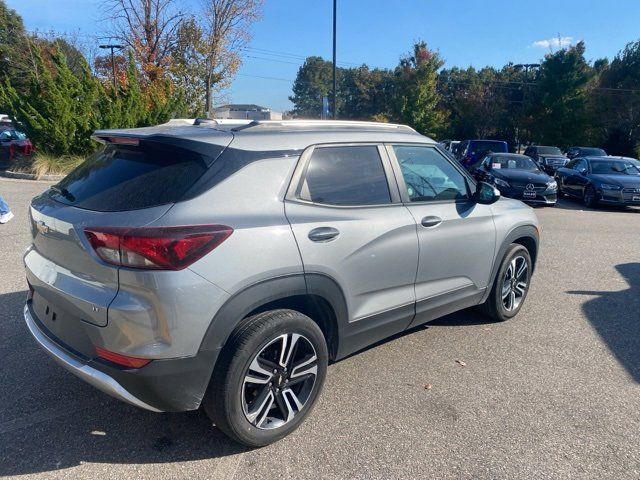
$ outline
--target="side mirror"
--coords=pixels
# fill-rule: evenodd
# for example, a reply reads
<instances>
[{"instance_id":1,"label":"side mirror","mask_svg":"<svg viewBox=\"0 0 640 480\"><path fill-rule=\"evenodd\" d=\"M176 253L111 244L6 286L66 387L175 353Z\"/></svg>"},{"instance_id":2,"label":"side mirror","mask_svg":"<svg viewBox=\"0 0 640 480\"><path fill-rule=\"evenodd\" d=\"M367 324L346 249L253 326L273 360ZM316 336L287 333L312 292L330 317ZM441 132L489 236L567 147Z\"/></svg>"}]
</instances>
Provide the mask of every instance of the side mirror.
<instances>
[{"instance_id":1,"label":"side mirror","mask_svg":"<svg viewBox=\"0 0 640 480\"><path fill-rule=\"evenodd\" d=\"M477 184L477 188L474 197L475 201L480 204L485 204L487 205L492 204L498 201L500 197L500 191L492 185L486 182L482 181Z\"/></svg>"}]
</instances>

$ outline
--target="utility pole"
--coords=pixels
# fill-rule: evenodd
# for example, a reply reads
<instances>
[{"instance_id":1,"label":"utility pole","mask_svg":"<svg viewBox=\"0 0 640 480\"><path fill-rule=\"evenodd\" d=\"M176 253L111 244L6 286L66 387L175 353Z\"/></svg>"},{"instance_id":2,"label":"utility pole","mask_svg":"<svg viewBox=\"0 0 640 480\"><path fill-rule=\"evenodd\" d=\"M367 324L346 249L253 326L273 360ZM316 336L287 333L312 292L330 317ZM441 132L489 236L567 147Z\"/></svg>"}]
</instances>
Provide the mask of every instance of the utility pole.
<instances>
[{"instance_id":1,"label":"utility pole","mask_svg":"<svg viewBox=\"0 0 640 480\"><path fill-rule=\"evenodd\" d=\"M336 95L337 88L336 65L336 34L337 18L336 14L337 4L337 0L333 0L333 88L332 95L333 117L334 120L337 119L337 93Z\"/></svg>"},{"instance_id":2,"label":"utility pole","mask_svg":"<svg viewBox=\"0 0 640 480\"><path fill-rule=\"evenodd\" d=\"M114 93L116 92L117 87L116 72L115 63L114 50L117 49L119 50L124 48L124 46L115 44L107 44L103 45L99 45L99 49L110 49L111 60L112 68L112 73Z\"/></svg>"},{"instance_id":3,"label":"utility pole","mask_svg":"<svg viewBox=\"0 0 640 480\"><path fill-rule=\"evenodd\" d=\"M518 64L514 65L514 68L519 69L524 69L525 73L525 80L523 85L522 106L522 116L524 116L526 109L526 94L528 90L529 74L529 69L539 68L540 64L531 63L529 64ZM518 139L518 154L521 147L520 130L521 129L517 128L518 134L517 133Z\"/></svg>"}]
</instances>

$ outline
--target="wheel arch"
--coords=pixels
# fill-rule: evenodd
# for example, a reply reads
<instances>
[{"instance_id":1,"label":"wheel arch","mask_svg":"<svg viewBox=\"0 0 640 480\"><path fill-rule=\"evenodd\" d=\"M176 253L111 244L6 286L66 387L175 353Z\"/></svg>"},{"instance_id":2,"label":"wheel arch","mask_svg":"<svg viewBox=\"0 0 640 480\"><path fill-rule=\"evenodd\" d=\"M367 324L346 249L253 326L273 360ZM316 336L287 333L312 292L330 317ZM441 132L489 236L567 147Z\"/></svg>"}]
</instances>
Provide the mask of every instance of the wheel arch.
<instances>
[{"instance_id":1,"label":"wheel arch","mask_svg":"<svg viewBox=\"0 0 640 480\"><path fill-rule=\"evenodd\" d=\"M486 301L491 291L491 287L494 283L497 274L505 254L509 246L515 243L524 246L528 251L532 261L532 274L535 268L539 250L539 231L537 227L533 225L522 225L513 229L506 235L502 241L495 257L490 279L491 281L483 298L482 302Z\"/></svg>"},{"instance_id":2,"label":"wheel arch","mask_svg":"<svg viewBox=\"0 0 640 480\"><path fill-rule=\"evenodd\" d=\"M326 338L330 359L335 361L339 346L341 332L348 319L345 296L336 281L322 274L304 274L300 273L272 278L250 285L228 299L213 318L201 343L200 350L221 350L227 342L231 334L243 320L253 315L270 310L285 308L298 311L308 316L318 324Z\"/></svg>"}]
</instances>

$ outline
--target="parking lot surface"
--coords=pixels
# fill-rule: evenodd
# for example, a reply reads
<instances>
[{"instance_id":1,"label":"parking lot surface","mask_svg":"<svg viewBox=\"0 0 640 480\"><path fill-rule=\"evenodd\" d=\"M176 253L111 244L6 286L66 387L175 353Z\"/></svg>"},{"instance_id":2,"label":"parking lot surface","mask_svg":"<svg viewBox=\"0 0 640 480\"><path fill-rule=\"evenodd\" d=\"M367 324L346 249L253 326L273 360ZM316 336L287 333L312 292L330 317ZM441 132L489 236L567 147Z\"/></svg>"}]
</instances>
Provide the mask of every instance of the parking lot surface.
<instances>
[{"instance_id":1,"label":"parking lot surface","mask_svg":"<svg viewBox=\"0 0 640 480\"><path fill-rule=\"evenodd\" d=\"M0 228L0 476L27 478L146 478L150 479L339 478L584 478L636 479L640 477L640 209L585 210L577 203L561 199L557 207L536 210L542 224L542 247L529 296L520 314L510 322L495 324L468 310L435 321L330 366L324 392L311 417L294 434L269 447L251 451L232 443L214 428L203 413L153 414L111 399L60 368L34 343L22 321L22 307L27 291L20 257L29 241L27 214L28 199L48 187L46 183L0 179L0 193L12 207L17 218Z\"/></svg>"}]
</instances>

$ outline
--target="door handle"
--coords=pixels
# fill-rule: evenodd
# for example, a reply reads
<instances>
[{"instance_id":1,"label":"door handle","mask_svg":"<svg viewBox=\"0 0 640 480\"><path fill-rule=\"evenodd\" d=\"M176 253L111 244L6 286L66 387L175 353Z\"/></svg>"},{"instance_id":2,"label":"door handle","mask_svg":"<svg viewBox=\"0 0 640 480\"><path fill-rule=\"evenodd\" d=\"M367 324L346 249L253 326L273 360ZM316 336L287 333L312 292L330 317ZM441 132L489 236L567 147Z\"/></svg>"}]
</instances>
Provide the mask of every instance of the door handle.
<instances>
[{"instance_id":1,"label":"door handle","mask_svg":"<svg viewBox=\"0 0 640 480\"><path fill-rule=\"evenodd\" d=\"M339 231L337 229L330 227L319 227L314 229L309 232L308 237L311 241L318 242L327 242L332 240L339 235Z\"/></svg>"},{"instance_id":2,"label":"door handle","mask_svg":"<svg viewBox=\"0 0 640 480\"><path fill-rule=\"evenodd\" d=\"M442 223L442 219L440 217L434 216L426 216L428 217L424 217L421 221L421 225L428 228L430 227L434 227Z\"/></svg>"}]
</instances>

